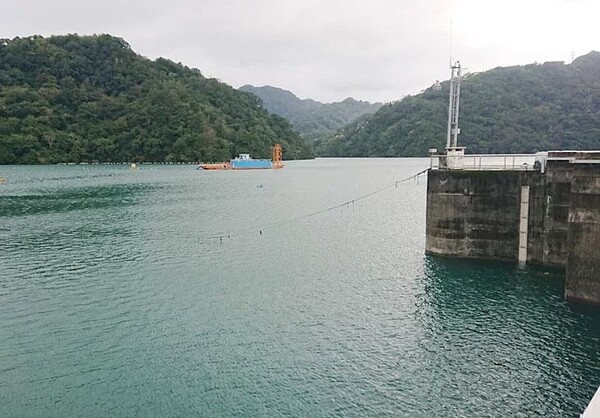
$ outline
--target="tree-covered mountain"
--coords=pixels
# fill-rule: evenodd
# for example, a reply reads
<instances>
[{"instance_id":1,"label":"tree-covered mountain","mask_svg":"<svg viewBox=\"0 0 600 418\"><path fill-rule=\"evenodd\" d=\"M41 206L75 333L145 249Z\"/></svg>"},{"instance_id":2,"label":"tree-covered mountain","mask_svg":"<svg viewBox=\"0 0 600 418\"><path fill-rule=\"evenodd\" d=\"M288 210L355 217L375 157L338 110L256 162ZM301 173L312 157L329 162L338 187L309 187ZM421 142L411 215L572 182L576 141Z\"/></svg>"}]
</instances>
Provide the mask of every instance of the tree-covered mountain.
<instances>
[{"instance_id":1,"label":"tree-covered mountain","mask_svg":"<svg viewBox=\"0 0 600 418\"><path fill-rule=\"evenodd\" d=\"M377 111L383 104L356 100L350 97L340 102L326 104L310 99L300 99L291 92L283 89L269 86L257 87L249 85L244 85L239 90L252 93L260 97L265 108L270 112L288 119L294 127L305 139L317 139L325 137L365 114L371 114Z\"/></svg>"},{"instance_id":2,"label":"tree-covered mountain","mask_svg":"<svg viewBox=\"0 0 600 418\"><path fill-rule=\"evenodd\" d=\"M523 153L555 149L600 149L600 53L592 52L566 65L561 62L499 68L481 73L465 75L461 89L459 146L467 146L467 153ZM429 148L445 149L446 138L449 83L444 81L441 90L430 87L422 93L384 106L372 116L362 118L315 145L319 156L425 156Z\"/></svg>"},{"instance_id":3,"label":"tree-covered mountain","mask_svg":"<svg viewBox=\"0 0 600 418\"><path fill-rule=\"evenodd\" d=\"M153 61L136 54L124 40L107 35L83 36L68 35L44 38L40 36L0 40L0 163L43 163L99 161L222 161L243 151L257 157L269 157L272 144L282 144L285 159L308 158L312 156L310 146L295 132L284 118L267 113L256 96L239 91L214 79L206 78L198 71L162 58Z\"/></svg>"}]
</instances>

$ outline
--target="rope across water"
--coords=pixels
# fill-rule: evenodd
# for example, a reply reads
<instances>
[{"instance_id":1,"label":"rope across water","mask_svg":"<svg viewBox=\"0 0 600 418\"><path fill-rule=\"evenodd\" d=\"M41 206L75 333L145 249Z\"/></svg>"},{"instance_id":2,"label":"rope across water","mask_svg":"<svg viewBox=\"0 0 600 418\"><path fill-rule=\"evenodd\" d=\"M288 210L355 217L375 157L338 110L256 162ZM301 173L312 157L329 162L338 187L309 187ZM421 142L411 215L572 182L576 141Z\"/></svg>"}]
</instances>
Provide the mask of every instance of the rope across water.
<instances>
[{"instance_id":1,"label":"rope across water","mask_svg":"<svg viewBox=\"0 0 600 418\"><path fill-rule=\"evenodd\" d=\"M368 198L392 188L397 188L399 184L412 180L416 180L420 176L428 172L430 168L428 168L415 174L400 180L397 180L387 186L381 188L369 193L337 205L329 207L303 215L257 226L243 230L227 233L220 233L212 235L207 239L213 241L218 239L221 243L224 239L257 233L262 235L262 231L280 226L285 224L289 224L325 213L348 206L357 202Z\"/></svg>"}]
</instances>

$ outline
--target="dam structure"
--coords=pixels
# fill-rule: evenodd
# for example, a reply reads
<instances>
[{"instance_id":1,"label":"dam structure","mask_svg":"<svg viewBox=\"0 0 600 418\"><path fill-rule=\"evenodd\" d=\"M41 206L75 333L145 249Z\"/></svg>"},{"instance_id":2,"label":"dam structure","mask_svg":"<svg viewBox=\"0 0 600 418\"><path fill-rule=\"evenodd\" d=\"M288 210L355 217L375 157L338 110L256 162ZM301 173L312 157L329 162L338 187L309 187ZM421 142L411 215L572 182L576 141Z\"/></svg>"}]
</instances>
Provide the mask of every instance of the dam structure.
<instances>
[{"instance_id":1,"label":"dam structure","mask_svg":"<svg viewBox=\"0 0 600 418\"><path fill-rule=\"evenodd\" d=\"M436 149L430 149L431 165L428 174L426 219L426 253L448 257L502 260L562 268L565 272L565 298L569 300L600 304L600 151L552 151L533 154L465 154L465 147L458 147L458 128L461 73L460 62L451 67L450 92L446 151L439 155Z\"/></svg>"},{"instance_id":2,"label":"dam structure","mask_svg":"<svg viewBox=\"0 0 600 418\"><path fill-rule=\"evenodd\" d=\"M503 260L562 268L565 272L565 297L570 300L600 304L600 151L551 151L537 154L469 155L455 152L451 155L433 155L431 167L428 173L426 226L426 253L447 257Z\"/></svg>"}]
</instances>

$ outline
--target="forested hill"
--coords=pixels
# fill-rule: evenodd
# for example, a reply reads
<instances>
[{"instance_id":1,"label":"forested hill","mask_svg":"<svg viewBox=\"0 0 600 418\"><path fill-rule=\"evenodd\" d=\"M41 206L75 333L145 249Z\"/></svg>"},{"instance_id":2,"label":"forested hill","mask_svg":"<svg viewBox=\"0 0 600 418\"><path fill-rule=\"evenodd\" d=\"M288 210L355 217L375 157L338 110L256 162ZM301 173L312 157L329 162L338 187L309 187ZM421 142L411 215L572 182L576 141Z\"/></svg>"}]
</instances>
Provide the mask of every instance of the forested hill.
<instances>
[{"instance_id":1,"label":"forested hill","mask_svg":"<svg viewBox=\"0 0 600 418\"><path fill-rule=\"evenodd\" d=\"M566 65L561 62L552 62L494 69L486 72L468 75L464 78L461 89L459 146L467 146L467 153L522 153L556 149L600 149L600 53L592 52ZM385 105L371 117L361 119L347 126L326 140L317 143L317 154L327 156L426 156L429 148L445 149L446 138L449 83L444 82L440 91L430 88L418 95L407 97L400 101Z\"/></svg>"},{"instance_id":2,"label":"forested hill","mask_svg":"<svg viewBox=\"0 0 600 418\"><path fill-rule=\"evenodd\" d=\"M350 97L340 102L329 103L325 104L311 99L300 99L291 92L286 90L270 86L257 87L245 84L240 90L252 93L261 98L264 107L270 112L287 118L305 139L318 139L327 136L363 115L374 113L381 107L381 103L371 103L354 99Z\"/></svg>"},{"instance_id":3,"label":"forested hill","mask_svg":"<svg viewBox=\"0 0 600 418\"><path fill-rule=\"evenodd\" d=\"M281 142L285 159L308 158L312 156L310 148L282 117L270 114L261 107L260 100L252 94L241 92L216 80L203 77L199 70L189 68L162 58L152 61L136 54L124 40L107 35L86 36L69 35L44 38L39 36L0 40L0 163L30 163L136 161L221 161L242 152L249 153L256 157L269 157L271 146Z\"/></svg>"}]
</instances>

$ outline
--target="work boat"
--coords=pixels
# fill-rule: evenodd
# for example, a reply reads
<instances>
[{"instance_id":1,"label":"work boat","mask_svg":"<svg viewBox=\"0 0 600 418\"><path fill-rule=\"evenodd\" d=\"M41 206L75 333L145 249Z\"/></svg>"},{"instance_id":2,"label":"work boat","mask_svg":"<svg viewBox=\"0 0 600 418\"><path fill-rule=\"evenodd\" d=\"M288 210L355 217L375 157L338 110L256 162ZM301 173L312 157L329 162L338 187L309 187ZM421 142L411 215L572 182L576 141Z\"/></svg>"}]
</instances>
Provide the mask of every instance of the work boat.
<instances>
[{"instance_id":1,"label":"work boat","mask_svg":"<svg viewBox=\"0 0 600 418\"><path fill-rule=\"evenodd\" d=\"M265 159L255 159L251 158L249 154L239 154L238 158L231 159L230 162L231 169L245 170L256 169L272 169L272 161Z\"/></svg>"},{"instance_id":2,"label":"work boat","mask_svg":"<svg viewBox=\"0 0 600 418\"><path fill-rule=\"evenodd\" d=\"M205 170L247 170L270 169L278 169L283 168L282 157L282 147L277 143L272 150L272 160L264 159L254 159L248 154L241 154L237 157L232 159L228 162L214 163L208 163L202 164L197 168Z\"/></svg>"}]
</instances>

